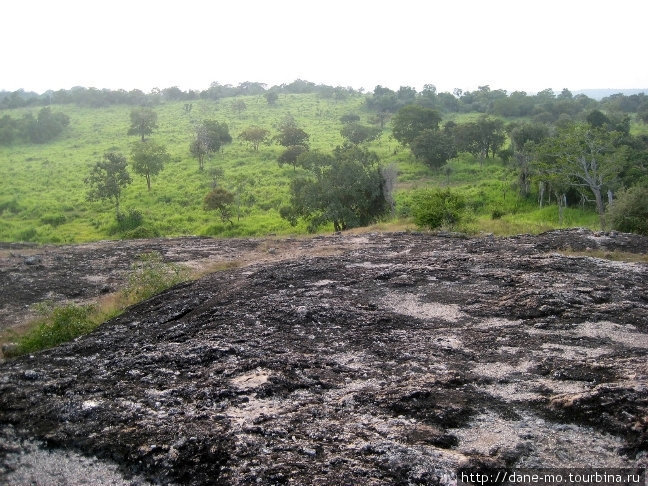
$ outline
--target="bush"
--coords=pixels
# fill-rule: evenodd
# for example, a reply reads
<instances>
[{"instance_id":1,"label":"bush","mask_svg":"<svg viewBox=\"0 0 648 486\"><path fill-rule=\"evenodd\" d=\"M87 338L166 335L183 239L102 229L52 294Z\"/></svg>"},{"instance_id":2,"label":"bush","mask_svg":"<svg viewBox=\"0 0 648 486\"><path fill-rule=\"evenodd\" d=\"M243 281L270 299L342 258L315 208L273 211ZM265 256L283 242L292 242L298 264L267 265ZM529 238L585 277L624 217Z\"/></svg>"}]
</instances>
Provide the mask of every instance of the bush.
<instances>
[{"instance_id":1,"label":"bush","mask_svg":"<svg viewBox=\"0 0 648 486\"><path fill-rule=\"evenodd\" d=\"M127 213L120 212L117 216L117 222L119 231L126 231L133 230L143 224L143 216L140 210L130 208Z\"/></svg>"},{"instance_id":2,"label":"bush","mask_svg":"<svg viewBox=\"0 0 648 486\"><path fill-rule=\"evenodd\" d=\"M66 217L62 214L49 214L41 217L40 219L41 223L50 225L56 227L66 222Z\"/></svg>"},{"instance_id":3,"label":"bush","mask_svg":"<svg viewBox=\"0 0 648 486\"><path fill-rule=\"evenodd\" d=\"M84 306L69 304L58 307L53 307L45 305L40 306L40 311L43 316L41 320L34 329L19 339L17 348L13 354L19 355L28 353L42 349L49 348L73 339L94 329L97 325L92 319L92 314L95 306L86 305Z\"/></svg>"},{"instance_id":4,"label":"bush","mask_svg":"<svg viewBox=\"0 0 648 486\"><path fill-rule=\"evenodd\" d=\"M643 235L648 236L648 188L640 186L636 186L619 193L617 200L608 208L608 217L611 227L616 230L626 232L630 232Z\"/></svg>"},{"instance_id":5,"label":"bush","mask_svg":"<svg viewBox=\"0 0 648 486\"><path fill-rule=\"evenodd\" d=\"M159 232L156 228L147 226L140 226L134 229L124 232L123 237L127 239L143 239L154 238L160 236Z\"/></svg>"},{"instance_id":6,"label":"bush","mask_svg":"<svg viewBox=\"0 0 648 486\"><path fill-rule=\"evenodd\" d=\"M183 267L177 264L164 262L159 252L149 252L139 256L137 262L132 265L127 287L122 291L130 300L135 302L144 300L165 290L176 284L187 280L188 276L187 270Z\"/></svg>"},{"instance_id":7,"label":"bush","mask_svg":"<svg viewBox=\"0 0 648 486\"><path fill-rule=\"evenodd\" d=\"M449 190L430 190L418 192L412 197L412 213L417 226L432 229L439 228L444 226L451 227L455 226L464 218L465 201L462 196Z\"/></svg>"}]
</instances>

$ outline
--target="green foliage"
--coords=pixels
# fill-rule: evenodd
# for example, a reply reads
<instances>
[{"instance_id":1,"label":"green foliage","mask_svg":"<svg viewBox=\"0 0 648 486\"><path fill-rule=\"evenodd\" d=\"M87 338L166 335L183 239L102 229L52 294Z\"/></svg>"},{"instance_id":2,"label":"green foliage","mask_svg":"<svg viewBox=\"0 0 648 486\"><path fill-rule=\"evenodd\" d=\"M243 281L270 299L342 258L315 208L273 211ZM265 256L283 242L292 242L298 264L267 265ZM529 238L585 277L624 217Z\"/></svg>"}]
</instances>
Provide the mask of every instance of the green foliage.
<instances>
[{"instance_id":1,"label":"green foliage","mask_svg":"<svg viewBox=\"0 0 648 486\"><path fill-rule=\"evenodd\" d=\"M93 201L106 199L114 201L117 215L119 214L119 206L122 189L132 182L126 168L127 164L126 158L122 155L114 152L107 152L101 161L96 162L89 175L83 180L90 188L87 195L88 200Z\"/></svg>"},{"instance_id":2,"label":"green foliage","mask_svg":"<svg viewBox=\"0 0 648 486\"><path fill-rule=\"evenodd\" d=\"M26 113L21 120L16 120L6 114L0 120L0 145L9 145L15 141L21 140L37 144L47 143L57 137L69 124L70 120L68 116L62 113L53 113L50 107L43 107L35 118L31 113Z\"/></svg>"},{"instance_id":3,"label":"green foliage","mask_svg":"<svg viewBox=\"0 0 648 486\"><path fill-rule=\"evenodd\" d=\"M53 347L90 332L107 319L117 315L128 306L146 299L188 279L189 273L186 268L176 264L164 262L161 255L157 252L143 253L131 267L126 287L121 291L113 304L105 308L93 305L66 304L59 307L47 301L36 305L36 309L41 316L26 333L16 338L17 348L10 355L17 356Z\"/></svg>"},{"instance_id":4,"label":"green foliage","mask_svg":"<svg viewBox=\"0 0 648 486\"><path fill-rule=\"evenodd\" d=\"M157 252L149 252L140 255L137 260L131 267L127 285L122 293L131 301L138 302L160 293L169 288L188 279L188 272L186 268L177 264L164 261L161 254Z\"/></svg>"},{"instance_id":5,"label":"green foliage","mask_svg":"<svg viewBox=\"0 0 648 486\"><path fill-rule=\"evenodd\" d=\"M437 130L442 117L436 110L415 105L409 105L399 110L392 120L392 133L395 139L405 146L409 144L426 130Z\"/></svg>"},{"instance_id":6,"label":"green foliage","mask_svg":"<svg viewBox=\"0 0 648 486\"><path fill-rule=\"evenodd\" d=\"M308 159L312 171L310 175L297 177L291 182L291 204L281 208L281 216L295 225L300 217L307 221L309 231L314 232L322 225L332 223L336 231L370 224L386 213L390 207L385 188L385 182L381 173L377 156L373 153L355 146L349 146L337 147L332 158L320 157Z\"/></svg>"},{"instance_id":7,"label":"green foliage","mask_svg":"<svg viewBox=\"0 0 648 486\"><path fill-rule=\"evenodd\" d=\"M56 307L44 303L38 308L42 314L41 319L31 331L18 339L15 355L21 355L52 347L71 340L94 329L97 323L92 320L93 306L78 305L72 304Z\"/></svg>"},{"instance_id":8,"label":"green foliage","mask_svg":"<svg viewBox=\"0 0 648 486\"><path fill-rule=\"evenodd\" d=\"M419 227L430 229L436 229L442 227L447 227L452 228L457 226L465 216L464 211L467 203L464 198L459 193L447 190L426 190L415 193L412 198L412 214L416 223Z\"/></svg>"},{"instance_id":9,"label":"green foliage","mask_svg":"<svg viewBox=\"0 0 648 486\"><path fill-rule=\"evenodd\" d=\"M67 219L64 214L45 214L40 219L41 223L50 225L56 227L61 225L65 223Z\"/></svg>"},{"instance_id":10,"label":"green foliage","mask_svg":"<svg viewBox=\"0 0 648 486\"><path fill-rule=\"evenodd\" d=\"M162 170L165 163L169 161L170 157L165 146L157 143L151 140L134 143L131 150L132 166L134 172L145 177L147 183L147 187L150 192L151 189L151 177L159 174Z\"/></svg>"},{"instance_id":11,"label":"green foliage","mask_svg":"<svg viewBox=\"0 0 648 486\"><path fill-rule=\"evenodd\" d=\"M641 235L648 236L648 188L641 186L635 186L619 193L616 200L607 210L609 222L613 228L619 231L636 233Z\"/></svg>"},{"instance_id":12,"label":"green foliage","mask_svg":"<svg viewBox=\"0 0 648 486\"><path fill-rule=\"evenodd\" d=\"M278 99L278 94L274 91L267 91L264 95L265 98L268 104L274 106L276 103Z\"/></svg>"},{"instance_id":13,"label":"green foliage","mask_svg":"<svg viewBox=\"0 0 648 486\"><path fill-rule=\"evenodd\" d=\"M356 122L347 122L342 128L340 132L343 137L353 144L358 144L372 141L378 138L382 132L380 128L367 126Z\"/></svg>"},{"instance_id":14,"label":"green foliage","mask_svg":"<svg viewBox=\"0 0 648 486\"><path fill-rule=\"evenodd\" d=\"M219 212L221 221L228 222L233 225L231 218L232 214L232 204L235 198L235 194L230 192L223 188L219 187L216 187L204 197L204 210L215 210Z\"/></svg>"},{"instance_id":15,"label":"green foliage","mask_svg":"<svg viewBox=\"0 0 648 486\"><path fill-rule=\"evenodd\" d=\"M410 142L410 148L415 157L423 162L431 168L439 168L445 164L448 160L457 156L457 149L452 136L438 130L428 130L423 131L415 138Z\"/></svg>"},{"instance_id":16,"label":"green foliage","mask_svg":"<svg viewBox=\"0 0 648 486\"><path fill-rule=\"evenodd\" d=\"M549 180L554 185L560 184L566 188L571 187L578 189L593 196L600 219L601 227L605 227L603 194L620 175L626 163L624 150L617 147L620 137L619 132L610 132L603 129L592 128L585 124L576 124L558 130L555 136L547 139L536 149L537 159L533 164L534 168L545 180ZM563 195L566 189L561 191Z\"/></svg>"},{"instance_id":17,"label":"green foliage","mask_svg":"<svg viewBox=\"0 0 648 486\"><path fill-rule=\"evenodd\" d=\"M62 134L45 145L32 144L16 138L10 147L0 146L0 240L72 243L100 240L116 234L122 237L153 235L178 235L257 236L272 233L283 235L307 232L307 223L301 216L296 227L280 216L278 209L290 201L290 182L294 175L307 175L300 168L312 162L297 162L297 170L276 163L284 147L262 144L256 152L243 140L221 147L219 156L205 157L205 172L195 171L196 162L188 150L198 124L205 119L226 123L232 133L240 134L249 125L264 127L276 133L285 117L292 115L293 122L309 135L310 152L327 153L342 142L340 117L355 112L364 120L375 119L376 124L389 120L390 112L367 112L366 96L351 92L336 100L334 90L325 97L319 88L301 85L294 88L312 90L305 94L291 94L282 87L275 87L280 99L276 106L269 106L263 95L242 96L243 87L215 84L203 94L185 92L182 100L173 101L136 91L128 92L82 89L51 93L52 112L64 111L72 121ZM535 232L559 226L553 193L550 207L537 208L537 181L531 177L527 198L519 197L514 185L517 173L502 166L499 157L482 161L464 152L449 161L450 175L431 169L385 135L367 143L367 147L398 168L398 181L395 192L397 214L407 213L403 205L411 191L424 187L450 187L464 196L477 213L475 227L502 234L511 231ZM125 136L130 124L129 115L133 105L155 102L159 127L154 138L165 145L170 157L148 192L144 177L137 177L121 191L120 206L141 208L146 222L134 229L122 232L117 227L109 205L86 201L84 179L92 164L106 152L130 153L132 140ZM226 175L218 179L218 184L231 190L238 187L238 180L247 181L246 185L236 192L235 209L243 218L232 226L203 210L203 199L213 183L206 175L214 168L222 168ZM632 166L623 172L618 183L627 185L646 177L645 149L638 144L633 150ZM593 227L597 219L590 203L583 207L565 207L565 225ZM471 98L449 94L459 112L448 115L444 122L467 123L478 119L477 113L467 113ZM221 98L237 95L248 105L241 121L231 109L232 101ZM12 108L1 113L19 121L30 110L36 113L30 104L25 108ZM598 105L591 100L576 94L572 100L584 106L584 114ZM66 221L56 227L40 220L49 215L64 215ZM436 93L428 106L444 110L441 93ZM493 207L502 207L507 213L499 220L490 220ZM648 132L642 123L632 123L634 137ZM499 95L492 91L483 94L484 107ZM189 113L182 109L189 99L193 107ZM37 103L50 104L46 96ZM320 227L324 232L332 229L332 225ZM416 103L422 103L422 95L417 95Z\"/></svg>"},{"instance_id":18,"label":"green foliage","mask_svg":"<svg viewBox=\"0 0 648 486\"><path fill-rule=\"evenodd\" d=\"M244 130L240 133L239 138L251 144L254 151L258 151L260 144L266 142L270 134L269 130L256 126L249 126Z\"/></svg>"},{"instance_id":19,"label":"green foliage","mask_svg":"<svg viewBox=\"0 0 648 486\"><path fill-rule=\"evenodd\" d=\"M118 230L122 232L127 232L139 227L143 224L143 216L142 212L136 209L130 208L127 213L119 212L116 218L117 220Z\"/></svg>"},{"instance_id":20,"label":"green foliage","mask_svg":"<svg viewBox=\"0 0 648 486\"><path fill-rule=\"evenodd\" d=\"M190 152L199 161L199 170L203 171L205 158L219 151L226 145L232 143L232 138L230 134L228 125L212 119L208 119L197 125L195 131L195 138L190 145Z\"/></svg>"},{"instance_id":21,"label":"green foliage","mask_svg":"<svg viewBox=\"0 0 648 486\"><path fill-rule=\"evenodd\" d=\"M281 154L278 158L278 162L280 166L285 164L289 164L293 166L293 169L296 169L298 159L302 153L309 151L307 147L302 145L296 145L292 146L288 146Z\"/></svg>"},{"instance_id":22,"label":"green foliage","mask_svg":"<svg viewBox=\"0 0 648 486\"><path fill-rule=\"evenodd\" d=\"M309 136L305 131L294 124L294 122L286 121L280 126L279 133L275 138L279 144L285 147L300 146L308 147Z\"/></svg>"},{"instance_id":23,"label":"green foliage","mask_svg":"<svg viewBox=\"0 0 648 486\"><path fill-rule=\"evenodd\" d=\"M340 117L340 122L344 124L349 123L355 122L359 122L361 117L357 114L353 113L349 113L344 115Z\"/></svg>"},{"instance_id":24,"label":"green foliage","mask_svg":"<svg viewBox=\"0 0 648 486\"><path fill-rule=\"evenodd\" d=\"M478 118L476 122L470 122L463 124L457 124L452 130L458 150L467 152L475 156L479 156L483 158L488 158L489 154L494 158L496 153L504 144L506 140L503 121L483 115Z\"/></svg>"},{"instance_id":25,"label":"green foliage","mask_svg":"<svg viewBox=\"0 0 648 486\"><path fill-rule=\"evenodd\" d=\"M140 107L132 110L130 114L131 125L128 131L128 135L137 135L141 137L141 141L145 141L145 136L152 134L154 130L158 128L157 121L157 114L151 107Z\"/></svg>"}]
</instances>

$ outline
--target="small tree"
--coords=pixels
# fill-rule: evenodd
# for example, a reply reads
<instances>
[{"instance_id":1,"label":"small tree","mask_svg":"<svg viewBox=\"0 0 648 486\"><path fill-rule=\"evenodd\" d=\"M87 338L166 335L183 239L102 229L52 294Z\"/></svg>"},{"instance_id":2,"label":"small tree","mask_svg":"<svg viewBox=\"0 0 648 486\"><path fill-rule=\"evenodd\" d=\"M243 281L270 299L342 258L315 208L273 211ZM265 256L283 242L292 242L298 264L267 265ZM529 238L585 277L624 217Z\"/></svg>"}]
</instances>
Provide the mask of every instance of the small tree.
<instances>
[{"instance_id":1,"label":"small tree","mask_svg":"<svg viewBox=\"0 0 648 486\"><path fill-rule=\"evenodd\" d=\"M222 149L223 146L232 142L232 138L229 133L229 129L226 123L221 123L214 120L205 120L196 127L196 133L195 138L190 145L190 152L199 161L199 170L203 171L205 158L215 152Z\"/></svg>"},{"instance_id":2,"label":"small tree","mask_svg":"<svg viewBox=\"0 0 648 486\"><path fill-rule=\"evenodd\" d=\"M385 181L379 167L377 155L352 145L336 148L333 158L320 155L308 158L313 160L308 165L312 167L310 176L295 178L291 184L291 204L280 209L281 216L295 225L300 217L308 222L309 231L316 231L319 226L328 223L333 223L334 229L338 231L369 224L389 211L390 205L386 194Z\"/></svg>"},{"instance_id":3,"label":"small tree","mask_svg":"<svg viewBox=\"0 0 648 486\"><path fill-rule=\"evenodd\" d=\"M618 177L626 163L623 150L616 147L620 136L619 132L609 132L602 129L596 129L584 124L567 127L559 130L555 136L545 140L537 149L538 160L534 162L535 167L538 172L553 176L570 186L580 190L584 197L589 192L593 195L600 221L601 229L605 228L605 204L603 198L606 189L610 189L612 184Z\"/></svg>"},{"instance_id":4,"label":"small tree","mask_svg":"<svg viewBox=\"0 0 648 486\"><path fill-rule=\"evenodd\" d=\"M380 128L366 126L356 122L346 122L340 132L342 136L352 143L357 145L358 144L371 141L376 139L380 136L381 132Z\"/></svg>"},{"instance_id":5,"label":"small tree","mask_svg":"<svg viewBox=\"0 0 648 486\"><path fill-rule=\"evenodd\" d=\"M247 107L246 103L242 100L236 100L233 104L233 109L237 112L239 119L241 116L242 112L246 110L248 108Z\"/></svg>"},{"instance_id":6,"label":"small tree","mask_svg":"<svg viewBox=\"0 0 648 486\"><path fill-rule=\"evenodd\" d=\"M231 205L234 201L235 195L232 193L221 187L215 187L212 191L207 194L204 200L204 210L215 210L219 212L221 221L228 222L233 226L233 222L231 219L232 213L232 209Z\"/></svg>"},{"instance_id":7,"label":"small tree","mask_svg":"<svg viewBox=\"0 0 648 486\"><path fill-rule=\"evenodd\" d=\"M309 136L306 132L297 126L293 118L288 115L284 119L279 127L279 134L274 137L280 145L287 147L301 145L307 147Z\"/></svg>"},{"instance_id":8,"label":"small tree","mask_svg":"<svg viewBox=\"0 0 648 486\"><path fill-rule=\"evenodd\" d=\"M648 188L640 186L635 186L618 194L617 198L612 205L608 207L608 215L612 228L620 231L637 233L648 237Z\"/></svg>"},{"instance_id":9,"label":"small tree","mask_svg":"<svg viewBox=\"0 0 648 486\"><path fill-rule=\"evenodd\" d=\"M437 130L441 119L440 114L435 110L415 105L409 105L399 110L392 120L392 131L394 138L404 145L408 145L425 130Z\"/></svg>"},{"instance_id":10,"label":"small tree","mask_svg":"<svg viewBox=\"0 0 648 486\"><path fill-rule=\"evenodd\" d=\"M140 107L132 110L130 114L131 121L131 125L128 131L128 135L137 135L141 137L141 141L145 141L145 136L153 134L153 130L158 129L157 120L157 114L151 107Z\"/></svg>"},{"instance_id":11,"label":"small tree","mask_svg":"<svg viewBox=\"0 0 648 486\"><path fill-rule=\"evenodd\" d=\"M241 139L251 144L254 151L258 151L260 144L267 141L270 133L268 130L257 126L250 126L243 130L239 136Z\"/></svg>"},{"instance_id":12,"label":"small tree","mask_svg":"<svg viewBox=\"0 0 648 486\"><path fill-rule=\"evenodd\" d=\"M267 91L264 96L266 100L269 105L274 106L276 103L278 99L278 94L274 91Z\"/></svg>"},{"instance_id":13,"label":"small tree","mask_svg":"<svg viewBox=\"0 0 648 486\"><path fill-rule=\"evenodd\" d=\"M429 190L421 191L415 194L412 199L412 210L415 222L418 226L430 229L434 229L445 226L453 227L459 223L462 219L465 206L465 201L461 195L447 189L445 190Z\"/></svg>"},{"instance_id":14,"label":"small tree","mask_svg":"<svg viewBox=\"0 0 648 486\"><path fill-rule=\"evenodd\" d=\"M457 153L457 149L453 137L438 130L425 130L410 143L410 148L415 157L423 162L431 168L437 169L444 165L450 159L456 157Z\"/></svg>"},{"instance_id":15,"label":"small tree","mask_svg":"<svg viewBox=\"0 0 648 486\"><path fill-rule=\"evenodd\" d=\"M136 142L133 146L131 153L133 171L137 174L144 176L146 180L148 190L151 191L151 176L155 176L162 170L164 165L170 158L164 146L153 141Z\"/></svg>"},{"instance_id":16,"label":"small tree","mask_svg":"<svg viewBox=\"0 0 648 486\"><path fill-rule=\"evenodd\" d=\"M116 216L119 217L119 208L121 193L122 189L132 182L127 170L127 159L123 155L113 152L109 152L104 155L103 160L96 162L88 176L83 181L91 187L87 195L88 200L92 201L108 199L114 202L116 211Z\"/></svg>"},{"instance_id":17,"label":"small tree","mask_svg":"<svg viewBox=\"0 0 648 486\"><path fill-rule=\"evenodd\" d=\"M285 164L291 164L296 171L297 161L300 155L308 150L308 148L302 145L294 145L286 148L283 153L279 156L278 161L279 165L282 166Z\"/></svg>"}]
</instances>

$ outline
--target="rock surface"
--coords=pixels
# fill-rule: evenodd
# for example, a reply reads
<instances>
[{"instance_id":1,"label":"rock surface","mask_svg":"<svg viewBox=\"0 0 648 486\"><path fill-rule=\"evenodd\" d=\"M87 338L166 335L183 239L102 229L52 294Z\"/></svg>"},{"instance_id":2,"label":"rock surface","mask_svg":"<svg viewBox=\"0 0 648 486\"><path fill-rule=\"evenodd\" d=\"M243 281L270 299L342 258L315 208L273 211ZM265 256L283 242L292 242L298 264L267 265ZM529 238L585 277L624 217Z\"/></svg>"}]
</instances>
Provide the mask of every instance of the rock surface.
<instances>
[{"instance_id":1,"label":"rock surface","mask_svg":"<svg viewBox=\"0 0 648 486\"><path fill-rule=\"evenodd\" d=\"M375 234L282 241L182 239L141 242L135 251L124 242L102 243L103 268L90 251L84 267L66 266L69 253L83 253L84 246L31 250L41 263L21 267L56 275L60 271L108 279L127 269L130 256L156 248L174 262L214 258L279 247L289 258L218 272L176 287L136 306L86 336L51 350L0 364L0 463L0 483L52 484L43 454L65 455L69 467L57 474L70 484L88 484L75 475L80 463L86 471L116 475L111 484L295 484L332 485L453 484L456 467L467 464L526 467L640 467L648 462L648 265L560 255L555 250L595 248L647 253L648 239L622 234L594 234L583 229L509 238L460 238L414 234ZM5 261L2 294L32 289L33 283L48 280L31 273L16 275ZM36 302L45 290L34 285L31 299ZM122 253L111 257L111 244Z\"/></svg>"}]
</instances>

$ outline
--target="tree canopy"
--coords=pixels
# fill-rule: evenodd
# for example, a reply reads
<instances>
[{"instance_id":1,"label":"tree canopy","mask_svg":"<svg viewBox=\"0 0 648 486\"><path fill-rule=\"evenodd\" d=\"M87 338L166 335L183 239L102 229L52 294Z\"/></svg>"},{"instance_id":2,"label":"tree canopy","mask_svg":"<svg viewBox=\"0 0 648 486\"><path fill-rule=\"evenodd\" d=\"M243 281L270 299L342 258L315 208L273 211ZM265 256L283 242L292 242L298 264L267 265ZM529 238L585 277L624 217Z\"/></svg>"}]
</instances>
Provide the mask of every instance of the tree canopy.
<instances>
[{"instance_id":1,"label":"tree canopy","mask_svg":"<svg viewBox=\"0 0 648 486\"><path fill-rule=\"evenodd\" d=\"M150 192L151 188L151 176L155 176L162 170L164 165L170 158L165 146L151 140L141 142L137 142L133 144L131 152L132 166L134 172L145 177L147 183L147 187Z\"/></svg>"},{"instance_id":2,"label":"tree canopy","mask_svg":"<svg viewBox=\"0 0 648 486\"><path fill-rule=\"evenodd\" d=\"M295 178L291 184L291 196L290 205L281 208L281 215L295 225L301 217L308 222L309 231L315 231L324 224L332 223L336 231L370 224L389 210L388 199L377 156L373 153L355 146L348 145L336 148L332 157L317 157L314 163L308 164L311 168L311 174Z\"/></svg>"},{"instance_id":3,"label":"tree canopy","mask_svg":"<svg viewBox=\"0 0 648 486\"><path fill-rule=\"evenodd\" d=\"M127 169L127 158L120 154L115 152L108 152L104 154L103 159L95 163L91 170L90 174L83 180L90 188L87 195L88 200L92 201L108 199L114 202L117 216L119 216L119 208L121 193L122 189L129 185L132 181Z\"/></svg>"},{"instance_id":4,"label":"tree canopy","mask_svg":"<svg viewBox=\"0 0 648 486\"><path fill-rule=\"evenodd\" d=\"M205 120L196 126L195 131L195 137L190 146L190 152L199 161L199 170L203 171L205 158L222 149L223 146L232 142L232 138L229 132L228 124L213 120Z\"/></svg>"},{"instance_id":5,"label":"tree canopy","mask_svg":"<svg viewBox=\"0 0 648 486\"><path fill-rule=\"evenodd\" d=\"M141 141L144 141L146 136L151 135L154 130L158 128L157 121L157 114L151 107L140 107L132 110L130 114L131 125L128 131L128 135L137 135L141 137Z\"/></svg>"},{"instance_id":6,"label":"tree canopy","mask_svg":"<svg viewBox=\"0 0 648 486\"><path fill-rule=\"evenodd\" d=\"M441 121L441 116L436 110L415 105L408 105L398 111L392 120L392 131L394 138L404 145L408 145L425 130L437 130Z\"/></svg>"}]
</instances>

